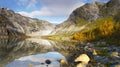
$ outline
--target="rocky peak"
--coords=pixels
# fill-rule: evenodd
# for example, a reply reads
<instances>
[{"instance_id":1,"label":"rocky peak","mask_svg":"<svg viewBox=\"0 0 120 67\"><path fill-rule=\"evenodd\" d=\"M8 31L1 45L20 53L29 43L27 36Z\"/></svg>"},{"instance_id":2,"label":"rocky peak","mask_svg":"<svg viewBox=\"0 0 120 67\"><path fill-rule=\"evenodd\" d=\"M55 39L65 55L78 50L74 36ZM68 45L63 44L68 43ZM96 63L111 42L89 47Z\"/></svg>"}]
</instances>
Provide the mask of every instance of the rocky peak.
<instances>
[{"instance_id":1,"label":"rocky peak","mask_svg":"<svg viewBox=\"0 0 120 67\"><path fill-rule=\"evenodd\" d=\"M110 0L107 4L110 6L119 5L120 5L120 0Z\"/></svg>"},{"instance_id":2,"label":"rocky peak","mask_svg":"<svg viewBox=\"0 0 120 67\"><path fill-rule=\"evenodd\" d=\"M108 2L100 9L101 15L103 18L106 17L111 16L116 17L117 14L119 17L120 9L120 0L111 0ZM115 20L117 19L115 18L114 18ZM117 16L117 18L118 18L118 17Z\"/></svg>"},{"instance_id":3,"label":"rocky peak","mask_svg":"<svg viewBox=\"0 0 120 67\"><path fill-rule=\"evenodd\" d=\"M105 5L110 9L111 7L112 11L118 9L116 10L120 10L120 0L111 0Z\"/></svg>"},{"instance_id":4,"label":"rocky peak","mask_svg":"<svg viewBox=\"0 0 120 67\"><path fill-rule=\"evenodd\" d=\"M95 20L99 18L100 16L99 17L100 13L99 11L102 6L106 4L105 3L97 2L91 2L93 3L88 3L79 8L78 8L75 10L73 12L70 16L68 20L75 22L77 21L75 21L77 17L78 18L86 20L90 22Z\"/></svg>"},{"instance_id":5,"label":"rocky peak","mask_svg":"<svg viewBox=\"0 0 120 67\"><path fill-rule=\"evenodd\" d=\"M15 14L13 11L7 8L0 8L0 14L1 14L7 17L11 17L14 13Z\"/></svg>"}]
</instances>

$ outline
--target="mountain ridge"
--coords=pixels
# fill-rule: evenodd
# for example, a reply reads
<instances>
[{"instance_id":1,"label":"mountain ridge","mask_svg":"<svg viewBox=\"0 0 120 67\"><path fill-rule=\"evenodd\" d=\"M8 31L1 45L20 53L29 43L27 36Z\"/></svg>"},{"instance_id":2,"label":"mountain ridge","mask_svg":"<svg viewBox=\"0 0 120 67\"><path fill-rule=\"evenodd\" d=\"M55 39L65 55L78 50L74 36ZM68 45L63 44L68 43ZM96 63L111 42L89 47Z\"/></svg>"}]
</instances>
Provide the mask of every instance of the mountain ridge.
<instances>
[{"instance_id":1,"label":"mountain ridge","mask_svg":"<svg viewBox=\"0 0 120 67\"><path fill-rule=\"evenodd\" d=\"M73 29L77 27L78 27L80 28L85 25L95 21L98 20L104 19L104 18L112 16L113 18L114 16L114 20L118 21L120 18L119 19L120 10L119 12L120 8L120 0L111 0L106 3L100 2L96 2L96 1L91 3L87 3L84 5L77 8L72 12L67 20L60 24L58 26L54 32L54 33L59 34L60 30L64 30L64 28L67 28L66 27L70 29L71 29L70 32L75 30ZM67 32L69 33L66 29L64 32L61 33L63 33ZM70 27L73 26L74 26L74 28ZM82 30L77 30L79 31L83 30L81 29Z\"/></svg>"},{"instance_id":2,"label":"mountain ridge","mask_svg":"<svg viewBox=\"0 0 120 67\"><path fill-rule=\"evenodd\" d=\"M55 26L47 21L39 20L34 18L26 17L14 12L15 11L10 10L6 8L0 8L0 14L5 17L2 18L6 17L6 20L9 20L5 22L8 22L6 23L7 33L9 33L9 36L20 36L18 35L23 36L32 36L30 37L35 36L40 36L49 34L52 30L53 31ZM4 22L2 21L4 20L0 19L1 22Z\"/></svg>"}]
</instances>

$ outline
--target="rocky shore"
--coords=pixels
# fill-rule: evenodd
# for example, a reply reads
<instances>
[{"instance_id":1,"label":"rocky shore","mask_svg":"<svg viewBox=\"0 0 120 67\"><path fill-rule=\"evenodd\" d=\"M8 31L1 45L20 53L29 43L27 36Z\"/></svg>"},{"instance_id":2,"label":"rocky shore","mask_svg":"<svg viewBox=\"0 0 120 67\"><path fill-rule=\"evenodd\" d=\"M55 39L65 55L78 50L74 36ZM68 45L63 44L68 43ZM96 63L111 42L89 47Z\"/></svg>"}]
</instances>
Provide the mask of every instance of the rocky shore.
<instances>
[{"instance_id":1,"label":"rocky shore","mask_svg":"<svg viewBox=\"0 0 120 67\"><path fill-rule=\"evenodd\" d=\"M82 62L82 60L80 63L76 63L75 60L77 58L83 54L86 54L90 59L88 63L85 67L120 67L120 46L108 45L110 46L105 46L107 44L104 42L98 42L94 43L86 43L82 44L78 43L76 46L76 48L73 52L75 53L71 53L73 54L68 58L68 61L70 65L68 66L73 67L75 67ZM83 58L82 59L86 57L82 57L79 59ZM89 60L85 59L83 59L87 61ZM77 67L81 67L83 66L79 66ZM104 46L102 46L103 44Z\"/></svg>"}]
</instances>

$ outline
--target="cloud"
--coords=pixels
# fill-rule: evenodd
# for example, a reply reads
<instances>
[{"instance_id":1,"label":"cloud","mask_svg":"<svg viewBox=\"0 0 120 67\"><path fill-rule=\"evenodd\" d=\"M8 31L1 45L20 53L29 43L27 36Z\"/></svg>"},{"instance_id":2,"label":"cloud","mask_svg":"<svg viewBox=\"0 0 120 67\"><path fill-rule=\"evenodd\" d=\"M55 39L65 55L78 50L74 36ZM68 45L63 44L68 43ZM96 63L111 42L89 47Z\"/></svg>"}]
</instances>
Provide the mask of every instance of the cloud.
<instances>
[{"instance_id":1,"label":"cloud","mask_svg":"<svg viewBox=\"0 0 120 67\"><path fill-rule=\"evenodd\" d=\"M35 0L31 0L28 5L27 7L29 8L34 7L36 7L37 1Z\"/></svg>"},{"instance_id":2,"label":"cloud","mask_svg":"<svg viewBox=\"0 0 120 67\"><path fill-rule=\"evenodd\" d=\"M39 10L35 10L31 12L27 12L23 11L17 13L19 13L25 16L34 17L38 16L51 17L55 17L68 16L72 11L78 7L79 7L84 4L84 0L38 0L38 4L39 2L42 6L43 7ZM29 0L24 1L26 0L20 0L22 4L23 4L27 3L28 5L28 7L35 6L36 0L32 0L30 1L32 2L33 1L33 4L29 2L28 3ZM38 5L37 7L39 7Z\"/></svg>"},{"instance_id":3,"label":"cloud","mask_svg":"<svg viewBox=\"0 0 120 67\"><path fill-rule=\"evenodd\" d=\"M48 8L44 7L40 10L36 10L31 12L27 12L23 11L17 13L24 15L25 16L33 17L40 16L48 16L46 17L53 16L50 14L52 14L49 10Z\"/></svg>"},{"instance_id":4,"label":"cloud","mask_svg":"<svg viewBox=\"0 0 120 67\"><path fill-rule=\"evenodd\" d=\"M36 7L37 1L38 0L18 0L18 5L21 6L26 6L26 8L31 8Z\"/></svg>"}]
</instances>

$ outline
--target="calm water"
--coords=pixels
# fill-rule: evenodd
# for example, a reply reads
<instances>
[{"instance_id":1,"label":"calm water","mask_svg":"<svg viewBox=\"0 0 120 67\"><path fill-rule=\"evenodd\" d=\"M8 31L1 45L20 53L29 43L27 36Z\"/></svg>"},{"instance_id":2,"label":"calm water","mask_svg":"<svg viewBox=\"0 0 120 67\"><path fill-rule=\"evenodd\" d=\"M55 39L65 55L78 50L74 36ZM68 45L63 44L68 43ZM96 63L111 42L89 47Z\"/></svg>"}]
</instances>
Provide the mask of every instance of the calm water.
<instances>
[{"instance_id":1,"label":"calm water","mask_svg":"<svg viewBox=\"0 0 120 67\"><path fill-rule=\"evenodd\" d=\"M72 44L69 42L65 43L67 42L58 42L60 43L51 41L40 39L31 38L29 39L1 39L0 42L0 67L13 67L12 65L16 64L20 65L18 61L21 60L19 61L23 60L21 61L26 61L25 59L29 60L30 62L30 60L39 58L41 60L39 61L44 60L42 59L46 57L45 56L53 55L48 53L50 53L53 52L54 56L57 56L58 59L58 56L60 56L59 59L60 57L64 58L69 54L66 49L68 49L65 47L69 47L68 48L70 47L68 46ZM55 59L56 57L52 57L51 59ZM39 67L43 67L45 66L41 66ZM35 58L30 58L33 57ZM15 65L14 67L16 67ZM19 65L18 67L20 67ZM23 67L22 65L21 67ZM38 64L39 66L39 63Z\"/></svg>"}]
</instances>

